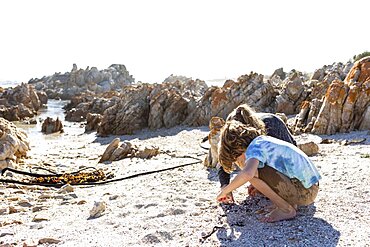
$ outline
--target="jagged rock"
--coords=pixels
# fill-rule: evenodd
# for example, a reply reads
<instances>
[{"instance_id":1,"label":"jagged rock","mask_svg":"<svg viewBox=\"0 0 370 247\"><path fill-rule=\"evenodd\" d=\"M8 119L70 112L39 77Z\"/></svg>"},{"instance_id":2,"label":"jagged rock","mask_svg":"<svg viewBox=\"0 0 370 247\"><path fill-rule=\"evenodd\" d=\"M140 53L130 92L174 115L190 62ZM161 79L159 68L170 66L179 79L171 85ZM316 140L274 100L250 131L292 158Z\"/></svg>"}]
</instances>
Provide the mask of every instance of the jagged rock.
<instances>
[{"instance_id":1,"label":"jagged rock","mask_svg":"<svg viewBox=\"0 0 370 247\"><path fill-rule=\"evenodd\" d=\"M0 117L0 170L7 167L11 167L21 158L26 157L28 149L30 151L29 141L26 133L22 130L18 128L12 123L3 118Z\"/></svg>"},{"instance_id":2,"label":"jagged rock","mask_svg":"<svg viewBox=\"0 0 370 247\"><path fill-rule=\"evenodd\" d=\"M49 98L71 99L75 95L85 92L102 93L115 90L115 91L120 90L125 86L134 83L134 78L129 73L124 65L117 64L113 64L106 69L102 70L99 70L95 67L83 69L78 69L76 64L74 64L72 70L63 74L59 73L39 79L31 79L28 83L34 84L36 88L45 90Z\"/></svg>"},{"instance_id":3,"label":"jagged rock","mask_svg":"<svg viewBox=\"0 0 370 247\"><path fill-rule=\"evenodd\" d=\"M97 114L87 113L86 118L87 123L86 124L85 128L85 132L92 131L96 131L100 125L102 119L102 115L101 114Z\"/></svg>"},{"instance_id":4,"label":"jagged rock","mask_svg":"<svg viewBox=\"0 0 370 247\"><path fill-rule=\"evenodd\" d=\"M86 120L88 113L98 114L102 114L108 108L116 104L119 100L119 92L108 92L110 93L98 94L94 95L90 94L84 94L72 97L71 102L64 107L66 111L66 121L80 122Z\"/></svg>"},{"instance_id":5,"label":"jagged rock","mask_svg":"<svg viewBox=\"0 0 370 247\"><path fill-rule=\"evenodd\" d=\"M0 93L1 102L0 111L0 116L10 121L17 121L35 116L42 105L42 103L32 85L28 85L23 83L22 84L13 88L9 88Z\"/></svg>"},{"instance_id":6,"label":"jagged rock","mask_svg":"<svg viewBox=\"0 0 370 247\"><path fill-rule=\"evenodd\" d=\"M98 134L101 135L115 134L116 135L131 134L135 131L148 127L148 121L150 109L150 101L149 96L153 88L153 85L145 84L129 86L124 88L121 97L115 105L105 110L103 116L101 123L98 129Z\"/></svg>"},{"instance_id":7,"label":"jagged rock","mask_svg":"<svg viewBox=\"0 0 370 247\"><path fill-rule=\"evenodd\" d=\"M63 127L62 122L61 122L58 117L55 121L53 118L47 117L42 124L42 128L41 130L42 132L47 134L54 133L58 132L63 133Z\"/></svg>"},{"instance_id":8,"label":"jagged rock","mask_svg":"<svg viewBox=\"0 0 370 247\"><path fill-rule=\"evenodd\" d=\"M303 127L307 131L311 130L312 133L319 134L333 134L337 132L347 132L355 129L362 130L370 129L370 81L369 77L370 73L370 57L365 57L354 64L344 81L337 79L332 81L326 92L323 102L317 114L312 113L309 111L308 116L311 117L311 121L302 121L307 113L303 107L300 114L297 128ZM309 104L310 108L315 104ZM314 111L317 112L317 106ZM303 126L307 123L306 127Z\"/></svg>"},{"instance_id":9,"label":"jagged rock","mask_svg":"<svg viewBox=\"0 0 370 247\"><path fill-rule=\"evenodd\" d=\"M188 105L189 101L194 101L198 98L205 92L208 87L204 81L196 80L197 81L190 80L183 83L179 81L171 83L166 83L160 84L155 86L150 95L150 110L148 122L148 127L152 129L157 129L163 127L169 128L180 124L184 121L187 116L188 112Z\"/></svg>"},{"instance_id":10,"label":"jagged rock","mask_svg":"<svg viewBox=\"0 0 370 247\"><path fill-rule=\"evenodd\" d=\"M307 156L311 156L315 155L319 153L319 148L317 144L315 142L311 141L310 142L302 143L300 143L297 145L299 149L301 149Z\"/></svg>"},{"instance_id":11,"label":"jagged rock","mask_svg":"<svg viewBox=\"0 0 370 247\"><path fill-rule=\"evenodd\" d=\"M286 76L286 74L283 69L284 68L279 68L278 70L277 68L271 76L271 78L273 78L277 76L280 78L278 79L285 80Z\"/></svg>"},{"instance_id":12,"label":"jagged rock","mask_svg":"<svg viewBox=\"0 0 370 247\"><path fill-rule=\"evenodd\" d=\"M297 112L302 101L307 97L307 93L305 90L305 86L300 74L301 73L296 72L289 74L289 77L284 80L282 87L283 88L280 93L276 98L276 112L280 112L284 113L288 115L297 113Z\"/></svg>"},{"instance_id":13,"label":"jagged rock","mask_svg":"<svg viewBox=\"0 0 370 247\"><path fill-rule=\"evenodd\" d=\"M172 83L176 82L187 83L191 81L192 79L191 77L181 76L177 76L172 74L164 80L163 83Z\"/></svg>"},{"instance_id":14,"label":"jagged rock","mask_svg":"<svg viewBox=\"0 0 370 247\"><path fill-rule=\"evenodd\" d=\"M188 115L184 122L184 124L195 126L207 125L211 118L211 117L216 116L221 117L225 119L230 112L240 104L246 103L252 107L257 111L273 112L275 108L273 102L276 95L273 87L269 81L265 82L263 80L263 75L251 72L249 75L243 75L235 82L231 80L226 81L223 87L210 87L199 100L189 102Z\"/></svg>"}]
</instances>

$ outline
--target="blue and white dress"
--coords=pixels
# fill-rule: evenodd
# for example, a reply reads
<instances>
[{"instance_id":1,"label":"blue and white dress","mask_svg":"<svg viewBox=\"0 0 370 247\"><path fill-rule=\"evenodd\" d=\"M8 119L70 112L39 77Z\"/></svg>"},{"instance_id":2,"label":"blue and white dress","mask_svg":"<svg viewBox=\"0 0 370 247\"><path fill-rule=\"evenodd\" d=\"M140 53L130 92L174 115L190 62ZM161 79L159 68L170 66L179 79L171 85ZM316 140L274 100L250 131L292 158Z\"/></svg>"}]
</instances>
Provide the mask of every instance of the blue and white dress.
<instances>
[{"instance_id":1,"label":"blue and white dress","mask_svg":"<svg viewBox=\"0 0 370 247\"><path fill-rule=\"evenodd\" d=\"M305 188L309 188L318 182L321 177L318 171L312 162L304 152L292 144L269 136L258 136L251 142L246 151L246 159L248 160L254 158L260 161L258 168L262 168L266 165L275 169L290 178L295 178L299 180Z\"/></svg>"}]
</instances>

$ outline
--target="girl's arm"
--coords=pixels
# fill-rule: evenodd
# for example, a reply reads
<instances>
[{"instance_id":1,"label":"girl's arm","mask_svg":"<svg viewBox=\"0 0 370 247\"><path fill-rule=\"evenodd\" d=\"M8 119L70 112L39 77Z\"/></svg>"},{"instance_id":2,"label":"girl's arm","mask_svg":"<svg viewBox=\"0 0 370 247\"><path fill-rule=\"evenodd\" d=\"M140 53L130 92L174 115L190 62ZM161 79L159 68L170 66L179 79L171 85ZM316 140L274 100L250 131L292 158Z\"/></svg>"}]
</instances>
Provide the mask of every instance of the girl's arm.
<instances>
[{"instance_id":1,"label":"girl's arm","mask_svg":"<svg viewBox=\"0 0 370 247\"><path fill-rule=\"evenodd\" d=\"M223 188L217 197L217 201L222 201L225 196L229 193L238 188L253 178L256 174L259 163L258 159L252 158L247 161L246 165L242 171L232 180L230 184Z\"/></svg>"}]
</instances>

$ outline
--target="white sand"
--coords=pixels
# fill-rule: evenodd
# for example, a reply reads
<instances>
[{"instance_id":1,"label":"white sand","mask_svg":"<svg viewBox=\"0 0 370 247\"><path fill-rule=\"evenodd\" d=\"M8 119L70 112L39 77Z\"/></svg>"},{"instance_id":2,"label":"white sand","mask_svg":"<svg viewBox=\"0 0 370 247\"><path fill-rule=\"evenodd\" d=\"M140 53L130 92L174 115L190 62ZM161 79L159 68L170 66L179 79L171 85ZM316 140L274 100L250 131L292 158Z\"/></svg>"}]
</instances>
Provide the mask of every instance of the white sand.
<instances>
[{"instance_id":1,"label":"white sand","mask_svg":"<svg viewBox=\"0 0 370 247\"><path fill-rule=\"evenodd\" d=\"M57 246L246 246L367 246L370 238L370 181L370 136L365 131L336 135L322 138L340 139L367 138L366 143L343 146L338 143L328 144L320 144L320 154L312 158L323 177L320 183L320 191L314 205L300 208L297 217L293 220L275 223L262 223L257 220L261 215L255 212L268 202L265 198L248 198L245 185L233 193L238 204L231 206L220 206L215 200L219 185L216 171L204 169L202 163L160 173L143 176L110 184L83 188L75 186L75 191L70 194L58 194L56 189L33 186L17 186L6 184L0 184L0 224L0 246L25 246L36 245L40 239L51 238L62 241ZM61 142L51 138L47 148L33 147L26 163L37 165L46 162L60 171L67 169L76 170L81 166L96 166L99 157L114 137L96 138L95 134L82 134L82 128L80 132L64 134ZM206 151L199 147L199 142L207 133L207 128L187 128L177 127L168 130L164 129L151 132L143 131L133 136L120 136L121 140L130 140L138 145L158 145L161 150L177 156L187 155L203 158ZM193 162L193 159L175 158L165 153L149 160L129 159L98 165L114 172L117 177ZM102 217L88 220L94 201L106 201L107 209ZM202 237L211 232L215 226L221 227L202 243ZM6 213L9 206L14 206L19 212L11 214ZM301 136L296 139L312 139L317 140L321 138L312 136ZM32 206L19 206L21 200L27 200ZM5 225L16 220L22 223ZM39 222L32 222L36 219L46 219ZM34 212L38 206L42 207L40 211Z\"/></svg>"}]
</instances>

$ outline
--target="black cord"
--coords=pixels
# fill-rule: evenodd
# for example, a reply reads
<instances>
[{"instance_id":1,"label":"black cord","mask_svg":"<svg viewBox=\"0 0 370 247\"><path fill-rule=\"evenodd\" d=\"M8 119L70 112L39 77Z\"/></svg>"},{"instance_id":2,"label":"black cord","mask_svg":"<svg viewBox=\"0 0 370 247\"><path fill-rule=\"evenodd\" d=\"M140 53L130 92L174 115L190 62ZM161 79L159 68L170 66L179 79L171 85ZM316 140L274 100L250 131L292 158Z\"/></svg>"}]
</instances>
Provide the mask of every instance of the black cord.
<instances>
[{"instance_id":1,"label":"black cord","mask_svg":"<svg viewBox=\"0 0 370 247\"><path fill-rule=\"evenodd\" d=\"M191 165L203 162L200 159L189 156L182 156L185 158L191 158L196 159L199 161L184 164L167 168L139 173L131 175L126 177L114 179L103 181L98 182L78 183L72 183L70 184L76 186L91 185L101 185L125 180L145 175L162 172ZM34 185L59 188L66 184L62 184L61 183L57 184L35 183L27 182L14 180L2 179L0 179L0 182L5 183L11 183L25 185ZM51 176L49 175L33 174L31 173L20 171L10 168L4 168L2 172L2 175L5 171L4 170L14 171L20 174L26 175L33 176L37 175L37 177L47 176ZM86 169L88 168L83 168Z\"/></svg>"}]
</instances>

